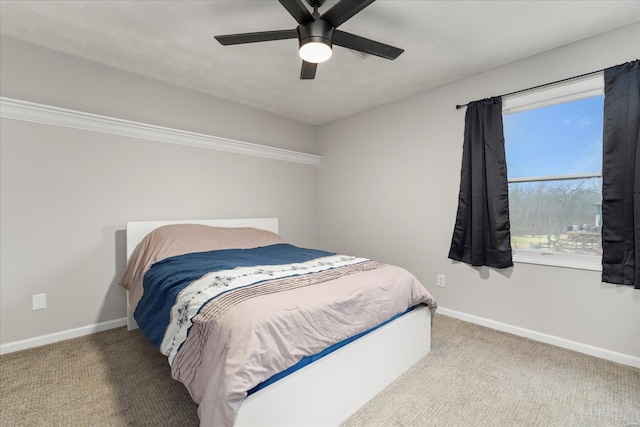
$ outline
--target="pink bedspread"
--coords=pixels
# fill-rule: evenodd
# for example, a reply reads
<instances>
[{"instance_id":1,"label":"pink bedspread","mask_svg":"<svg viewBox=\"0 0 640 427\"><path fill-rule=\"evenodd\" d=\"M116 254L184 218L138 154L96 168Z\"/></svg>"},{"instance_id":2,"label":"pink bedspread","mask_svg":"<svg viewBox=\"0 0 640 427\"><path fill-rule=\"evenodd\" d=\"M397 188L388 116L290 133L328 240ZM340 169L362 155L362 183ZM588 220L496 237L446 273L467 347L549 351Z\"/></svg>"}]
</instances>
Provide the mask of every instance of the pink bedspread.
<instances>
[{"instance_id":1,"label":"pink bedspread","mask_svg":"<svg viewBox=\"0 0 640 427\"><path fill-rule=\"evenodd\" d=\"M255 286L255 293L229 302L215 300L206 305L200 313L192 319L193 323L190 333L172 364L172 376L184 383L194 400L198 403L201 426L232 426L242 401L250 389L298 362L304 356L313 355L334 344L378 325L414 305L428 304L435 313L436 304L429 293L411 273L399 267L371 261L364 263L309 276L278 280ZM277 292L260 291L260 286L278 286L283 288Z\"/></svg>"}]
</instances>

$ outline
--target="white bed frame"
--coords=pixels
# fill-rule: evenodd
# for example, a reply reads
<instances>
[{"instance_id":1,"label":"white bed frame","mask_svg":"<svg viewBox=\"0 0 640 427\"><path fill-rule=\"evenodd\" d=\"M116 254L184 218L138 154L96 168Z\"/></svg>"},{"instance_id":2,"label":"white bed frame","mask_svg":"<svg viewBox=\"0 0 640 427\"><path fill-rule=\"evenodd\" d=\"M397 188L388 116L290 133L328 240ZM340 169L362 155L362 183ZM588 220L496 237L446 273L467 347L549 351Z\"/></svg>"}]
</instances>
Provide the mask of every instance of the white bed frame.
<instances>
[{"instance_id":1,"label":"white bed frame","mask_svg":"<svg viewBox=\"0 0 640 427\"><path fill-rule=\"evenodd\" d=\"M360 338L246 398L240 408L235 427L264 426L282 427L323 426L337 426L402 374L430 351L431 334L430 309L421 305L407 314ZM141 240L150 232L161 226L180 223L194 223L222 227L254 227L278 233L278 218L262 218L256 219L201 220L134 222L127 222L127 260ZM128 329L138 328L128 308Z\"/></svg>"}]
</instances>

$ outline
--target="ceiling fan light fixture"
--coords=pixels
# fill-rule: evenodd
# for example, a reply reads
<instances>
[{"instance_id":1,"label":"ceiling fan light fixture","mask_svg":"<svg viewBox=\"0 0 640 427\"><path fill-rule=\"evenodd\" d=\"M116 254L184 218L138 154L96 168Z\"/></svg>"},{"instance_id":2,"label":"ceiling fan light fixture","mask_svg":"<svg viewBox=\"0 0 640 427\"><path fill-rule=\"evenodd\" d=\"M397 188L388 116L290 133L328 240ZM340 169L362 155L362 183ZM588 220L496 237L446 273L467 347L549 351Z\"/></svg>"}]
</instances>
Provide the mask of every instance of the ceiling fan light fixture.
<instances>
[{"instance_id":1,"label":"ceiling fan light fixture","mask_svg":"<svg viewBox=\"0 0 640 427\"><path fill-rule=\"evenodd\" d=\"M299 55L304 61L312 63L319 63L328 60L332 54L332 45L333 27L328 23L322 19L316 18L315 20L302 23L298 26L299 42Z\"/></svg>"},{"instance_id":2,"label":"ceiling fan light fixture","mask_svg":"<svg viewBox=\"0 0 640 427\"><path fill-rule=\"evenodd\" d=\"M325 61L329 59L332 55L332 48L328 44L323 41L311 41L301 45L299 51L299 55L304 61L312 63L320 63Z\"/></svg>"}]
</instances>

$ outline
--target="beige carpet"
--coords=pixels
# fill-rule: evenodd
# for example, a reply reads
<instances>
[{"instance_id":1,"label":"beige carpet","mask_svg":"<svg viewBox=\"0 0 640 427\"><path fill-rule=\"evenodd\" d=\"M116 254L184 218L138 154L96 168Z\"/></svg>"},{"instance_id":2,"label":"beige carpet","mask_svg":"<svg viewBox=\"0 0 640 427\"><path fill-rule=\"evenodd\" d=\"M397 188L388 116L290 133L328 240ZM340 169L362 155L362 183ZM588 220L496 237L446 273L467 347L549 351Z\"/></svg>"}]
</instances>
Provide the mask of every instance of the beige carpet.
<instances>
[{"instance_id":1,"label":"beige carpet","mask_svg":"<svg viewBox=\"0 0 640 427\"><path fill-rule=\"evenodd\" d=\"M343 427L390 426L590 426L640 427L640 370L499 332L444 316L437 315L433 331L432 352L409 371L345 422ZM182 385L172 380L166 360L138 331L127 332L123 327L90 336L0 356L0 426L198 426L196 407Z\"/></svg>"}]
</instances>

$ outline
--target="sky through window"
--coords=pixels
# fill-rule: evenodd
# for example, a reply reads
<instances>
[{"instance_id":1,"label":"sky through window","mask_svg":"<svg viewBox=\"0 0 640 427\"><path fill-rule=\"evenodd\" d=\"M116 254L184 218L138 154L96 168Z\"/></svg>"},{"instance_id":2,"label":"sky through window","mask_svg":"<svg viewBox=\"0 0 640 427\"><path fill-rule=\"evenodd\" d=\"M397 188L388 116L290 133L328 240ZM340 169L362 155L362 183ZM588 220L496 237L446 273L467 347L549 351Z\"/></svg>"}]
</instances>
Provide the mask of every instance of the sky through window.
<instances>
[{"instance_id":1,"label":"sky through window","mask_svg":"<svg viewBox=\"0 0 640 427\"><path fill-rule=\"evenodd\" d=\"M602 95L507 115L503 117L508 177L512 178L591 173L600 173L602 168L603 96Z\"/></svg>"}]
</instances>

